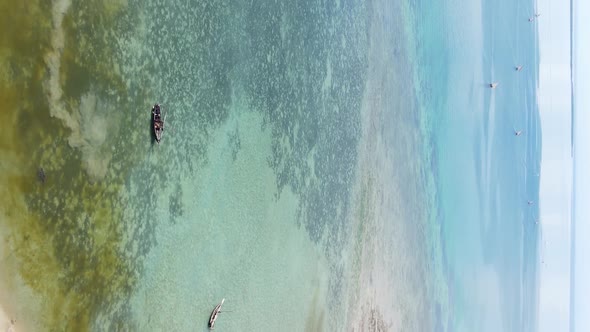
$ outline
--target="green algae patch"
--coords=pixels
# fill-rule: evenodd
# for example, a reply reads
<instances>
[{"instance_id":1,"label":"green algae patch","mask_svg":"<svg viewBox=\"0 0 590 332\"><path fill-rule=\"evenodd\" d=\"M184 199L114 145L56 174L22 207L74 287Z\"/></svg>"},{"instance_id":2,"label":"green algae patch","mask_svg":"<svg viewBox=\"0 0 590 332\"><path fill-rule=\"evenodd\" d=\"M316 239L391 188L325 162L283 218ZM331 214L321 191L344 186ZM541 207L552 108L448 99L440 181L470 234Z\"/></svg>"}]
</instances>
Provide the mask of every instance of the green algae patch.
<instances>
[{"instance_id":1,"label":"green algae patch","mask_svg":"<svg viewBox=\"0 0 590 332\"><path fill-rule=\"evenodd\" d=\"M31 301L31 305L15 305L19 310L17 315L25 328L50 331L129 330L131 325L126 322L126 302L141 271L141 261L137 258L148 250L154 240L149 235L152 229L124 216L129 203L123 192L131 170L145 155L142 142L150 139L145 126L135 126L138 111L133 107L150 95L149 88L137 92L131 97L120 71L116 34L112 27L133 22L126 12L126 1L107 1L75 2L65 13L60 27L54 27L51 8L43 1L14 4L1 1L0 10L7 14L0 25L4 32L0 38L0 102L3 106L4 128L0 133L0 191L5 199L0 202L0 238L4 244L2 282L13 302ZM56 28L62 28L63 44L56 42ZM59 59L59 67L50 68L55 59ZM147 124L150 115L147 108L145 115Z\"/></svg>"},{"instance_id":2,"label":"green algae patch","mask_svg":"<svg viewBox=\"0 0 590 332\"><path fill-rule=\"evenodd\" d=\"M48 32L51 28L51 18L45 14L50 11L50 4L46 1L35 0L23 2L14 2L4 0L0 2L0 11L4 14L0 23L0 28L2 32L0 35L0 50L2 57L1 61L4 65L7 58L11 58L18 59L24 66L19 68L13 67L13 69L30 70L30 65L42 55L42 51L46 49L49 45Z\"/></svg>"},{"instance_id":3,"label":"green algae patch","mask_svg":"<svg viewBox=\"0 0 590 332\"><path fill-rule=\"evenodd\" d=\"M112 29L121 21L127 21L121 6L116 8L114 1L91 1L72 4L70 10L63 20L63 28L65 32L65 46L62 53L60 77L60 82L64 89L64 95L70 98L78 99L93 87L108 94L126 98L126 88L119 69L117 50L118 43L116 32Z\"/></svg>"}]
</instances>

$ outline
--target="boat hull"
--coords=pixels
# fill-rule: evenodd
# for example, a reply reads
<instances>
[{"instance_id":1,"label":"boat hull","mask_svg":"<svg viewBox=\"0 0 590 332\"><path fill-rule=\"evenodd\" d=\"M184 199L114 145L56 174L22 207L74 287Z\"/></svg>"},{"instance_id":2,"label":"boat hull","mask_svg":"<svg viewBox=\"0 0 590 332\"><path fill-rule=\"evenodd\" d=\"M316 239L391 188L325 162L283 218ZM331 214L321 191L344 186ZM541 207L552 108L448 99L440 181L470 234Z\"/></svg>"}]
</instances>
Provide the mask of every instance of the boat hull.
<instances>
[{"instance_id":1,"label":"boat hull","mask_svg":"<svg viewBox=\"0 0 590 332\"><path fill-rule=\"evenodd\" d=\"M211 314L210 317L208 324L208 326L210 329L214 329L214 326L219 313L221 312L221 308L225 300L223 298L220 304L216 305Z\"/></svg>"},{"instance_id":2,"label":"boat hull","mask_svg":"<svg viewBox=\"0 0 590 332\"><path fill-rule=\"evenodd\" d=\"M162 137L164 129L164 122L162 116L160 105L156 104L155 104L152 109L152 131L154 138L154 140L159 144L162 139Z\"/></svg>"}]
</instances>

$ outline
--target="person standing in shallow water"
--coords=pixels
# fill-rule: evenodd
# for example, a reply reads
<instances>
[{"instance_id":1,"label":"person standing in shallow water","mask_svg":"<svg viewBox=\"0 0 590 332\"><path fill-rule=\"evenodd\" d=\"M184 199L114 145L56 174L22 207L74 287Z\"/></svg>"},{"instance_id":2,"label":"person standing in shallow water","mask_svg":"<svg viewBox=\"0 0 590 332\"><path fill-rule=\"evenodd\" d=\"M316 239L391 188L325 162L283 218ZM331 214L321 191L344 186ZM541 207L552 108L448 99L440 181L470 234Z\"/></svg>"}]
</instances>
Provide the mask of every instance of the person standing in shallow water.
<instances>
[{"instance_id":1,"label":"person standing in shallow water","mask_svg":"<svg viewBox=\"0 0 590 332\"><path fill-rule=\"evenodd\" d=\"M43 167L40 167L37 172L37 177L38 181L42 184L45 184L46 180L46 175Z\"/></svg>"}]
</instances>

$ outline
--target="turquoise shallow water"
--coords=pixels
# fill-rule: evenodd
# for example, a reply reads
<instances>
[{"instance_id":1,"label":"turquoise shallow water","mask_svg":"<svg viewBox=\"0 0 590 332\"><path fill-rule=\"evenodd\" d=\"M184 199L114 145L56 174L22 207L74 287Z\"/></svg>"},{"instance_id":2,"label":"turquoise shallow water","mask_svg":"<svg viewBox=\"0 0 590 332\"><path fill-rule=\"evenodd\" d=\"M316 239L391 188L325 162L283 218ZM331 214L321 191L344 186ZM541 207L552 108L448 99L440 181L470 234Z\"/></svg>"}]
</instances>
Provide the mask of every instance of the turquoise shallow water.
<instances>
[{"instance_id":1,"label":"turquoise shallow water","mask_svg":"<svg viewBox=\"0 0 590 332\"><path fill-rule=\"evenodd\" d=\"M219 30L210 41L215 51L191 52L188 45L200 43L184 29L161 30L158 20L149 38L174 42L158 62L163 65L161 77L177 85L161 87L162 99L169 100L171 131L164 146L158 147L137 171L137 183L130 182L129 189L146 187L143 177L150 165L167 166L176 179L165 184L172 196L180 196L181 217L175 220L175 209L165 201L156 210L159 220L171 220L175 227L157 225L154 231L156 243L145 258L145 272L139 280L139 288L129 305L132 320L139 328L166 327L183 330L195 325L191 315L207 316L210 306L224 296L233 313L217 326L231 330L259 328L266 330L332 330L381 328L429 330L434 320L420 318L431 314L434 294L423 248L428 211L421 211L417 203L426 195L427 171L421 161L424 143L415 98L398 98L401 94L413 95L413 84L404 87L399 77L410 75L409 60L403 49L408 40L406 27L395 20L394 10L404 6L377 2L370 5L351 2L302 7L284 4L253 6L243 4L211 9ZM172 24L194 9L180 3L167 9L149 8ZM187 155L185 148L199 145L186 137L203 138L203 154ZM213 64L210 81L204 79L194 61ZM219 100L219 110L206 109ZM143 208L140 200L129 208ZM197 89L201 84L211 95ZM269 306L272 314L260 309ZM407 143L395 145L399 138ZM416 181L400 181L409 177Z\"/></svg>"},{"instance_id":2,"label":"turquoise shallow water","mask_svg":"<svg viewBox=\"0 0 590 332\"><path fill-rule=\"evenodd\" d=\"M531 330L534 326L536 231L531 222L538 209L525 203L538 197L539 139L535 92L538 60L535 29L526 20L532 4L469 2L338 1L264 2L175 1L164 3L129 0L100 2L57 1L19 9L25 17L38 15L39 30L21 37L26 43L43 45L42 49L2 40L6 55L1 62L3 101L15 104L15 128L28 127L31 134L17 141L17 133L5 132L2 141L20 143L1 146L7 158L0 166L10 204L0 206L4 266L2 307L31 330L101 330L176 331L205 330L209 312L222 298L226 299L216 330L310 331L377 330L437 331ZM162 103L167 128L161 144L150 142L149 111L154 102ZM494 92L484 86L493 78L502 84ZM515 138L512 131L521 127L527 135ZM34 179L41 166L47 179ZM524 72L513 71L517 63L525 64ZM31 103L14 102L25 95ZM36 25L24 19L13 24ZM503 22L499 29L488 22Z\"/></svg>"},{"instance_id":3,"label":"turquoise shallow water","mask_svg":"<svg viewBox=\"0 0 590 332\"><path fill-rule=\"evenodd\" d=\"M426 23L417 27L424 53L422 91L432 124L437 180L437 189L446 278L448 284L451 310L447 328L459 331L530 331L536 329L537 302L537 250L538 232L536 227L540 164L540 127L536 97L539 58L535 24L527 21L534 12L533 3L492 2L447 2L443 5L423 1L415 11ZM491 82L499 82L499 87L493 90L486 86ZM515 137L514 130L523 130L523 136ZM523 72L515 71L516 65L523 65Z\"/></svg>"}]
</instances>

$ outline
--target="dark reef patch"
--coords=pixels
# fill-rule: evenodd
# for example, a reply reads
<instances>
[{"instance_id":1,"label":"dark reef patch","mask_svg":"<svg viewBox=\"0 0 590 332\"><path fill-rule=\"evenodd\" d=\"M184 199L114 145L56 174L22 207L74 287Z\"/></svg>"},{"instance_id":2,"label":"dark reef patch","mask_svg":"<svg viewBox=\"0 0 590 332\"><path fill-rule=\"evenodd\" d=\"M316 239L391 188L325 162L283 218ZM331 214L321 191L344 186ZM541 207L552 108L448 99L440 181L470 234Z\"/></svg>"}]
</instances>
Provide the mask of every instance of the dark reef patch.
<instances>
[{"instance_id":1,"label":"dark reef patch","mask_svg":"<svg viewBox=\"0 0 590 332\"><path fill-rule=\"evenodd\" d=\"M251 107L264 113L265 125L271 127L273 137L272 152L269 163L276 175L279 196L284 187L288 187L301 197L299 221L305 228L314 242L319 242L326 233L336 234L343 229L349 207L349 199L357 157L357 145L360 138L360 115L367 65L367 9L362 2L346 1L339 10L328 4L319 7L314 3L255 3L248 10L246 30L251 41L247 50L249 60L247 90L251 97ZM330 236L327 246L334 244L335 238Z\"/></svg>"}]
</instances>

